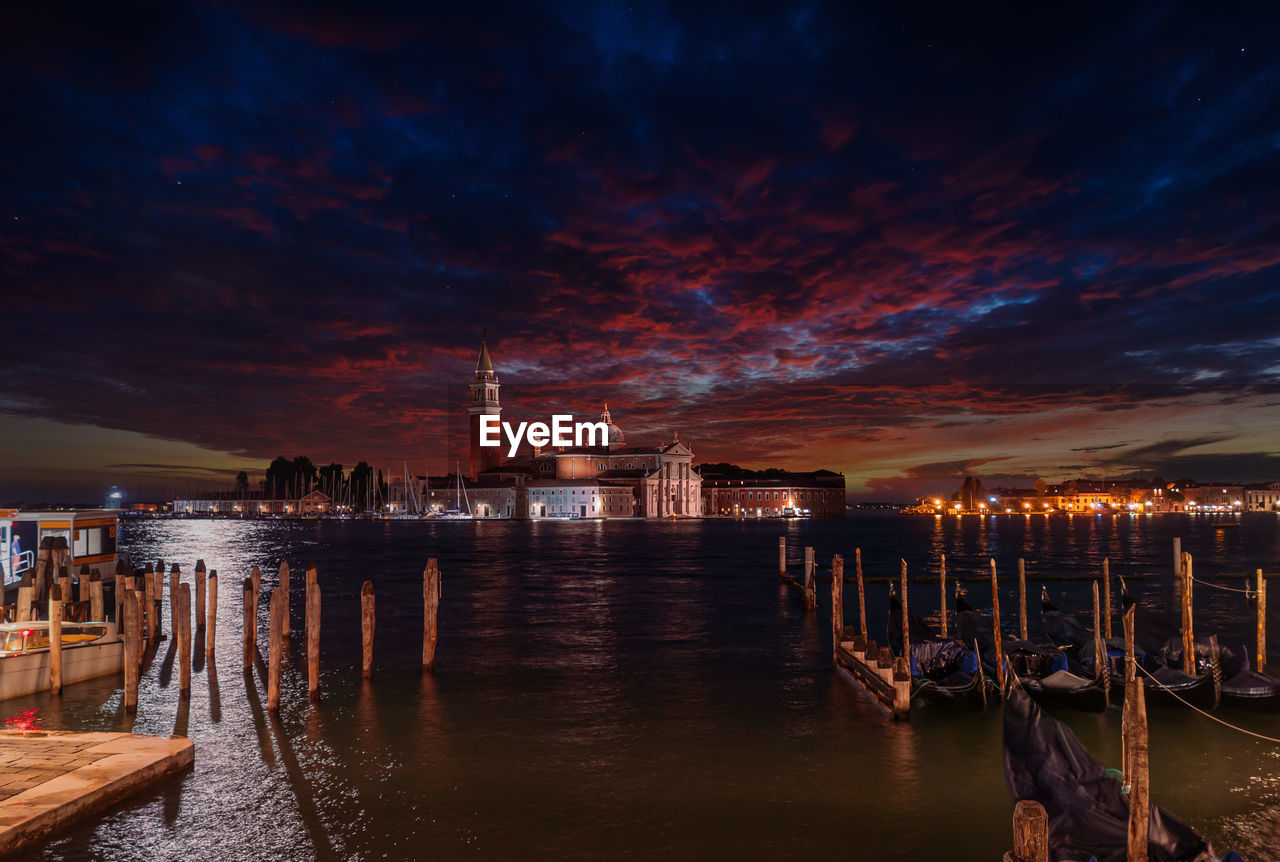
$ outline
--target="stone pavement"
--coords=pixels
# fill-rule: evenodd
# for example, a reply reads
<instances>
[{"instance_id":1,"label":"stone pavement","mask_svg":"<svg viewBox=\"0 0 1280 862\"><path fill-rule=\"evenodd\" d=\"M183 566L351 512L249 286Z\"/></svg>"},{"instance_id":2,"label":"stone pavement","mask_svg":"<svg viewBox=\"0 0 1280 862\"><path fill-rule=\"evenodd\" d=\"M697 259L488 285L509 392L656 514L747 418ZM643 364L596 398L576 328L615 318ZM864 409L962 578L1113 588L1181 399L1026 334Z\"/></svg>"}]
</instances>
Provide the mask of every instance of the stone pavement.
<instances>
[{"instance_id":1,"label":"stone pavement","mask_svg":"<svg viewBox=\"0 0 1280 862\"><path fill-rule=\"evenodd\" d=\"M0 853L7 853L40 839L76 819L104 809L148 785L191 766L195 749L189 740L179 737L161 738L122 733L84 733L27 730L23 731L0 731Z\"/></svg>"}]
</instances>

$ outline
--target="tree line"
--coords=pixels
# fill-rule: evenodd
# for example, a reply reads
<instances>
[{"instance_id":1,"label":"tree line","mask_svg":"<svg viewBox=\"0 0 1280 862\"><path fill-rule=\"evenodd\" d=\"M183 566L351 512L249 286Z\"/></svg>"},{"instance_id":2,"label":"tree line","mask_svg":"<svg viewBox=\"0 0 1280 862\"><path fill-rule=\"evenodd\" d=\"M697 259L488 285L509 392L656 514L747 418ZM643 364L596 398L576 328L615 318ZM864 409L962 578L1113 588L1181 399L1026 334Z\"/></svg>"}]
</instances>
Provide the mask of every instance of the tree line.
<instances>
[{"instance_id":1,"label":"tree line","mask_svg":"<svg viewBox=\"0 0 1280 862\"><path fill-rule=\"evenodd\" d=\"M325 466L316 466L308 456L298 456L290 459L282 455L270 462L265 471L265 477L258 484L265 497L280 499L297 499L317 489L337 503L372 507L387 499L387 485L381 470L376 470L365 461L359 462L350 472L346 472L342 463L331 463ZM250 489L250 481L246 470L236 475L236 491L246 495Z\"/></svg>"}]
</instances>

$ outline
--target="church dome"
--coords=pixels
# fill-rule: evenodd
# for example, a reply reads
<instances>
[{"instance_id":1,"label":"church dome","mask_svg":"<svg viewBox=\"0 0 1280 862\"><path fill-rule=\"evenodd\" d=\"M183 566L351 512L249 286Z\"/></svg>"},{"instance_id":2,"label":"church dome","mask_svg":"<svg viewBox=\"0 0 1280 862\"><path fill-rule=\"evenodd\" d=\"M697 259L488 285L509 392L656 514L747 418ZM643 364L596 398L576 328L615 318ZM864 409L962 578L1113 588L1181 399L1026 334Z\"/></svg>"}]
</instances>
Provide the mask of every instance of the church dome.
<instances>
[{"instance_id":1,"label":"church dome","mask_svg":"<svg viewBox=\"0 0 1280 862\"><path fill-rule=\"evenodd\" d=\"M607 439L607 446L610 448L625 446L625 436L620 428L612 422L611 415L606 402L603 408L600 419L607 427L608 432Z\"/></svg>"}]
</instances>

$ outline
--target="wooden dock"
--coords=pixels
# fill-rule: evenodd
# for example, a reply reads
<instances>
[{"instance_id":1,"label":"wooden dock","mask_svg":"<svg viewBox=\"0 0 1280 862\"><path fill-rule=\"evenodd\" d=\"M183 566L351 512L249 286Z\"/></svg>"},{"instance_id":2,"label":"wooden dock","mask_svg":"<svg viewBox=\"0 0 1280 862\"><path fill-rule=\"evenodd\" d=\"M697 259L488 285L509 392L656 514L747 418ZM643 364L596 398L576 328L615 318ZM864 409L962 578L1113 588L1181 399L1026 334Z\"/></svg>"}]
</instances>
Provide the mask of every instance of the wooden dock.
<instances>
[{"instance_id":1,"label":"wooden dock","mask_svg":"<svg viewBox=\"0 0 1280 862\"><path fill-rule=\"evenodd\" d=\"M178 736L166 738L125 733L81 733L54 731L0 731L0 854L8 854L40 840L76 820L104 810L148 786L193 766L195 748L190 740Z\"/></svg>"},{"instance_id":2,"label":"wooden dock","mask_svg":"<svg viewBox=\"0 0 1280 862\"><path fill-rule=\"evenodd\" d=\"M860 635L852 635L852 628L845 628L847 640L842 640L836 651L836 661L864 690L897 720L910 720L910 679L904 658L894 659L888 646L879 648L874 641L865 641Z\"/></svg>"}]
</instances>

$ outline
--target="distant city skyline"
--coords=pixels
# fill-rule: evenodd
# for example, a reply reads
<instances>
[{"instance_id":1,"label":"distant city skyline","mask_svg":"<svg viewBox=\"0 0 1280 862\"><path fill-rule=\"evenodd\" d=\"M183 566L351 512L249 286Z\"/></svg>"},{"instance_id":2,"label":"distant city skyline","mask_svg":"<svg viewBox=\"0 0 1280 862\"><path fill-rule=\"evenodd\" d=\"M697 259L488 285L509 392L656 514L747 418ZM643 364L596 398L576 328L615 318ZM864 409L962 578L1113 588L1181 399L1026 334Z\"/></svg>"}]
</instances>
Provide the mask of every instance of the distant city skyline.
<instances>
[{"instance_id":1,"label":"distant city skyline","mask_svg":"<svg viewBox=\"0 0 1280 862\"><path fill-rule=\"evenodd\" d=\"M0 142L0 266L9 287L0 414L0 499L99 499L111 484L148 498L221 483L282 453L338 463L447 468L453 384L472 367L481 331L503 355L504 383L586 411L605 400L630 433L657 439L677 430L696 442L698 460L844 472L851 500L910 500L977 474L991 486L1096 473L1257 481L1280 478L1279 164L1280 60L1271 43L1279 12L1269 7L993 11L820 3L764 9L519 3L482 16L423 8L265 10L235 2L135 10L91 6L72 16L38 5L15 9L1 38L9 115L22 119Z\"/></svg>"}]
</instances>

